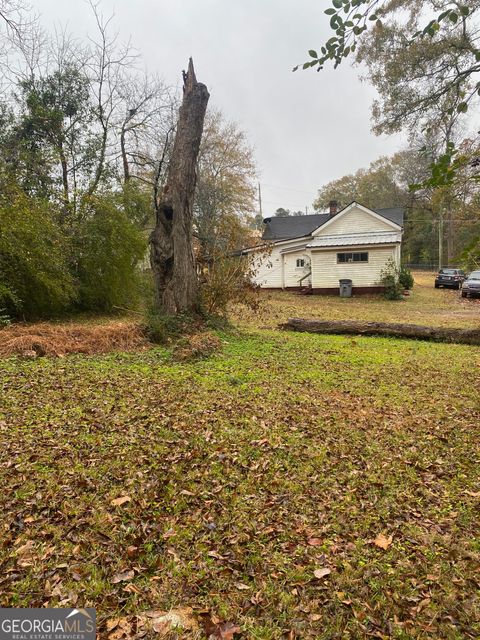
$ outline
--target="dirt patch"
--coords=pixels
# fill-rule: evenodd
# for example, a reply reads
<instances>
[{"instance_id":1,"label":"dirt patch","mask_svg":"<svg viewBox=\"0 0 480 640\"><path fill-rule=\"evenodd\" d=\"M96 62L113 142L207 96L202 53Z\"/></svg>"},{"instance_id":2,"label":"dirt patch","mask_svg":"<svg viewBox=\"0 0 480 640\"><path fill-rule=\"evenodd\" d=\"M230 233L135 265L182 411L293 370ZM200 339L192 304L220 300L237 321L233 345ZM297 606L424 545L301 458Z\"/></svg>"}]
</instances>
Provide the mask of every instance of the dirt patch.
<instances>
[{"instance_id":1,"label":"dirt patch","mask_svg":"<svg viewBox=\"0 0 480 640\"><path fill-rule=\"evenodd\" d=\"M74 353L79 353L92 355L114 351L128 351L140 349L150 345L141 326L137 322L117 321L99 325L38 323L34 324L18 323L0 330L0 357L19 355L26 357L50 356L59 357Z\"/></svg>"}]
</instances>

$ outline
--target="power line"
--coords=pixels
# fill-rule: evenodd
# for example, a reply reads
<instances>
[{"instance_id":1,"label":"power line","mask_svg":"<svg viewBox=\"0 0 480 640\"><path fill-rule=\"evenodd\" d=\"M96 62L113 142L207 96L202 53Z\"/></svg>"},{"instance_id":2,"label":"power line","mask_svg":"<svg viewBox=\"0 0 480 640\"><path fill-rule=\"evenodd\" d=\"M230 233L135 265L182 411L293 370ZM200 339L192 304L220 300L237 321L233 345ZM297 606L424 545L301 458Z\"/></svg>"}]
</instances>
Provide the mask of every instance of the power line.
<instances>
[{"instance_id":1,"label":"power line","mask_svg":"<svg viewBox=\"0 0 480 640\"><path fill-rule=\"evenodd\" d=\"M281 202L277 201L271 201L263 199L263 196L262 199L262 204L274 204L283 206L286 204L285 201ZM300 210L304 209L305 205L304 204L300 205L299 206L298 204L294 206L299 210Z\"/></svg>"},{"instance_id":2,"label":"power line","mask_svg":"<svg viewBox=\"0 0 480 640\"><path fill-rule=\"evenodd\" d=\"M432 218L415 218L411 219L409 218L405 218L404 223L410 222L439 222L437 217ZM453 217L455 218L445 219L443 220L454 222L460 221L465 222L471 222L475 224L480 224L480 219L463 218Z\"/></svg>"},{"instance_id":3,"label":"power line","mask_svg":"<svg viewBox=\"0 0 480 640\"><path fill-rule=\"evenodd\" d=\"M314 195L314 197L318 197L318 193L313 194L313 192L305 190L295 188L280 186L273 185L265 183L263 183L264 185L265 186L276 189L280 189L285 190L294 191L302 193L307 193L310 195Z\"/></svg>"}]
</instances>

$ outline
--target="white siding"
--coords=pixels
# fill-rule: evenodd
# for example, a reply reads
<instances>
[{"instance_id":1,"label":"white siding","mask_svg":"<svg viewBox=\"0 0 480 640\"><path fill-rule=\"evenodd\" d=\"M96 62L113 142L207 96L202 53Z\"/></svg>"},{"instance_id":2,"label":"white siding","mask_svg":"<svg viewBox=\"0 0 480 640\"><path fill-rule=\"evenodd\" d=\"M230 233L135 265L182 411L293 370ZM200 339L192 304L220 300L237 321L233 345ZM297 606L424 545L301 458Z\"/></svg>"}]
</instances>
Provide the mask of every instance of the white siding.
<instances>
[{"instance_id":1,"label":"white siding","mask_svg":"<svg viewBox=\"0 0 480 640\"><path fill-rule=\"evenodd\" d=\"M400 268L401 266L401 244L398 244L395 249L395 259L397 267Z\"/></svg>"},{"instance_id":2,"label":"white siding","mask_svg":"<svg viewBox=\"0 0 480 640\"><path fill-rule=\"evenodd\" d=\"M326 227L321 227L313 234L314 236L329 235L337 235L357 233L363 233L379 231L392 231L392 226L382 220L355 206L344 214L338 214L338 219L333 219L333 221L328 223Z\"/></svg>"},{"instance_id":3,"label":"white siding","mask_svg":"<svg viewBox=\"0 0 480 640\"><path fill-rule=\"evenodd\" d=\"M256 272L253 282L261 287L274 288L283 288L283 278L282 257L280 253L280 248L276 247L272 247L270 255L260 257L257 255L253 254L253 258Z\"/></svg>"},{"instance_id":4,"label":"white siding","mask_svg":"<svg viewBox=\"0 0 480 640\"><path fill-rule=\"evenodd\" d=\"M335 242L343 242L354 242L352 238L345 237L354 234L366 234L360 236L362 244L357 246L331 247L323 249L305 248L316 238L308 237L279 242L271 246L270 256L264 257L259 254L252 254L256 269L255 283L264 288L284 288L310 285L314 288L337 288L339 279L344 278L352 279L354 287L366 287L379 286L380 273L390 257L400 264L400 244L393 244L394 240L385 238L381 246L373 244L381 233L394 231L395 227L387 221L363 209L358 205L353 206L316 231L313 236L334 236ZM369 252L369 263L347 263L337 264L337 252L354 251ZM296 263L298 258L305 258L305 267L297 268ZM312 275L301 282L302 277L308 274L311 267ZM365 245L369 240L373 241L371 245Z\"/></svg>"},{"instance_id":5,"label":"white siding","mask_svg":"<svg viewBox=\"0 0 480 640\"><path fill-rule=\"evenodd\" d=\"M255 284L265 288L273 288L296 287L300 286L299 281L302 277L308 273L310 269L310 257L308 252L302 247L291 253L281 253L290 248L293 248L302 242L297 239L271 247L270 255L265 256L253 254L252 258L255 266L256 274L253 280ZM301 268L296 268L296 262L297 258L301 258L305 259L305 267ZM307 286L308 280L307 278L303 281L301 286Z\"/></svg>"},{"instance_id":6,"label":"white siding","mask_svg":"<svg viewBox=\"0 0 480 640\"><path fill-rule=\"evenodd\" d=\"M306 251L302 250L294 253L283 254L284 262L285 287L290 287L307 286L309 283L309 278L305 278L300 284L300 279L307 275L310 270L310 257ZM296 265L297 259L304 259L305 263L305 267L297 267Z\"/></svg>"},{"instance_id":7,"label":"white siding","mask_svg":"<svg viewBox=\"0 0 480 640\"><path fill-rule=\"evenodd\" d=\"M312 288L337 288L339 284L339 279L346 278L352 279L353 287L379 286L380 273L389 258L396 259L397 251L395 246L389 247L355 247L351 249L345 248L312 251ZM369 252L369 263L337 263L337 252L354 251Z\"/></svg>"}]
</instances>

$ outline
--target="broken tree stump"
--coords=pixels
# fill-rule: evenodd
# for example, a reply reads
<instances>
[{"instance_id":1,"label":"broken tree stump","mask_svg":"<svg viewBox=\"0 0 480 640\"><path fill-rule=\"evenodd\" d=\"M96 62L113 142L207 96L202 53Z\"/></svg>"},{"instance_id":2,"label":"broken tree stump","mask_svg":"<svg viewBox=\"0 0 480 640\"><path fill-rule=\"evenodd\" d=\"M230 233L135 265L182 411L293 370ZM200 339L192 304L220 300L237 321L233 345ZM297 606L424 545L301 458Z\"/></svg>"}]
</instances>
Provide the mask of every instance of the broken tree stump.
<instances>
[{"instance_id":1,"label":"broken tree stump","mask_svg":"<svg viewBox=\"0 0 480 640\"><path fill-rule=\"evenodd\" d=\"M283 329L304 332L324 334L379 336L414 339L474 345L480 345L480 329L471 329L432 327L411 324L355 321L351 320L339 321L310 320L298 318L291 318L286 322L278 326Z\"/></svg>"},{"instance_id":2,"label":"broken tree stump","mask_svg":"<svg viewBox=\"0 0 480 640\"><path fill-rule=\"evenodd\" d=\"M160 310L169 315L193 311L197 305L197 276L192 242L193 206L197 174L196 167L209 95L207 87L196 79L192 58L184 75L183 100L180 108L175 139L168 167L167 179L160 202L156 203L156 224L150 238L150 259L155 285L157 304Z\"/></svg>"}]
</instances>

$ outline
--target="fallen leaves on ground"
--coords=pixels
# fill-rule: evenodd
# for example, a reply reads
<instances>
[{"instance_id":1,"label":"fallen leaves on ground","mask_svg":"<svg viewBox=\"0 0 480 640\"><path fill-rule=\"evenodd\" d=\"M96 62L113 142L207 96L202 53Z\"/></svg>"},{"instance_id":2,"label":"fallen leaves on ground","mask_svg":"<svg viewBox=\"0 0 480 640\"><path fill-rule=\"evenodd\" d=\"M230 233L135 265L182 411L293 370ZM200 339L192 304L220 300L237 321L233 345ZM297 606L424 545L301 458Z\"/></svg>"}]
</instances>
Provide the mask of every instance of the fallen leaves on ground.
<instances>
[{"instance_id":1,"label":"fallen leaves on ground","mask_svg":"<svg viewBox=\"0 0 480 640\"><path fill-rule=\"evenodd\" d=\"M5 359L0 368L0 510L0 607L96 607L99 636L111 640L158 637L194 639L217 638L352 638L471 639L479 637L478 566L480 423L478 396L480 350L476 348L359 337L353 349L349 338L280 333L251 326L248 330L217 334L223 349L206 358L173 361L171 349L161 347L136 353L54 359ZM310 300L288 295L272 297L271 324L297 300L317 314L346 312L338 301ZM427 313L434 306L433 291L430 306L419 308L415 293L405 304L368 300L354 304L369 314ZM174 631L161 616L189 606L198 628ZM142 625L145 610L158 613L158 632ZM372 543L380 533L388 543L386 550ZM131 497L118 506L111 502Z\"/></svg>"},{"instance_id":2,"label":"fallen leaves on ground","mask_svg":"<svg viewBox=\"0 0 480 640\"><path fill-rule=\"evenodd\" d=\"M378 547L384 550L388 549L392 543L393 539L393 535L387 536L386 537L383 533L379 533L373 541L373 544Z\"/></svg>"},{"instance_id":3,"label":"fallen leaves on ground","mask_svg":"<svg viewBox=\"0 0 480 640\"><path fill-rule=\"evenodd\" d=\"M131 497L129 496L124 496L111 500L111 505L114 506L121 506L131 501Z\"/></svg>"},{"instance_id":4,"label":"fallen leaves on ground","mask_svg":"<svg viewBox=\"0 0 480 640\"><path fill-rule=\"evenodd\" d=\"M241 629L237 624L230 622L223 622L216 616L210 612L209 613L205 613L201 616L202 620L202 624L205 636L209 640L235 640L236 636L242 633Z\"/></svg>"},{"instance_id":5,"label":"fallen leaves on ground","mask_svg":"<svg viewBox=\"0 0 480 640\"><path fill-rule=\"evenodd\" d=\"M106 353L116 350L120 351L137 350L149 346L144 330L140 324L128 320L110 321L96 324L76 323L16 323L0 329L0 357L6 357L14 355L21 355L28 359L34 359L39 356L47 356L62 357L72 353L95 354Z\"/></svg>"},{"instance_id":6,"label":"fallen leaves on ground","mask_svg":"<svg viewBox=\"0 0 480 640\"><path fill-rule=\"evenodd\" d=\"M181 633L184 632L195 632L199 630L199 625L193 610L191 607L179 607L166 611L162 611L150 610L136 616L137 626L138 628L137 633L147 633L153 631L160 638L168 636L173 632Z\"/></svg>"},{"instance_id":7,"label":"fallen leaves on ground","mask_svg":"<svg viewBox=\"0 0 480 640\"><path fill-rule=\"evenodd\" d=\"M117 583L131 580L134 576L134 571L130 570L126 571L120 572L113 576L111 581L113 584L117 584Z\"/></svg>"},{"instance_id":8,"label":"fallen leaves on ground","mask_svg":"<svg viewBox=\"0 0 480 640\"><path fill-rule=\"evenodd\" d=\"M205 358L220 350L222 344L220 339L214 333L207 331L199 331L180 340L176 343L173 349L173 358L177 361L188 361Z\"/></svg>"},{"instance_id":9,"label":"fallen leaves on ground","mask_svg":"<svg viewBox=\"0 0 480 640\"><path fill-rule=\"evenodd\" d=\"M319 579L319 580L331 574L331 569L330 569L326 567L322 567L324 568L319 568L314 571L314 574L315 578Z\"/></svg>"},{"instance_id":10,"label":"fallen leaves on ground","mask_svg":"<svg viewBox=\"0 0 480 640\"><path fill-rule=\"evenodd\" d=\"M313 538L309 538L308 541L307 541L310 546L320 546L322 545L322 541L320 538L312 537Z\"/></svg>"}]
</instances>

